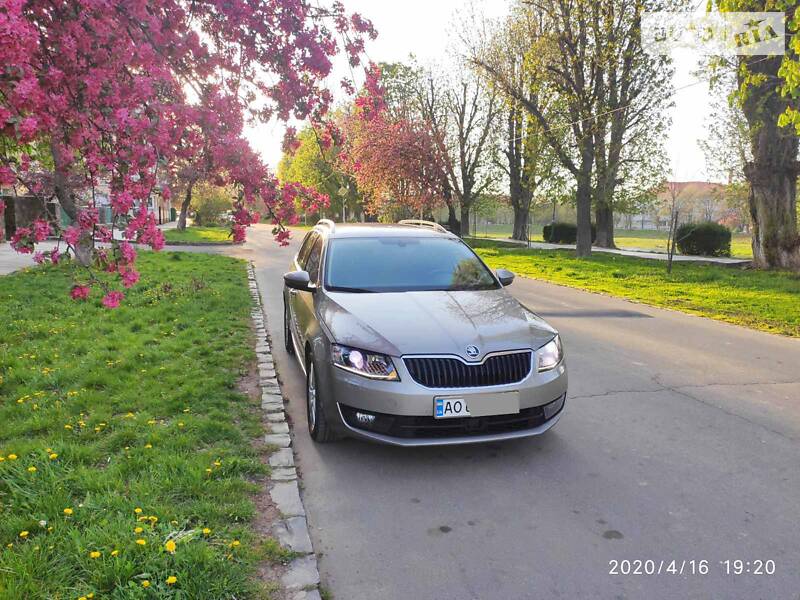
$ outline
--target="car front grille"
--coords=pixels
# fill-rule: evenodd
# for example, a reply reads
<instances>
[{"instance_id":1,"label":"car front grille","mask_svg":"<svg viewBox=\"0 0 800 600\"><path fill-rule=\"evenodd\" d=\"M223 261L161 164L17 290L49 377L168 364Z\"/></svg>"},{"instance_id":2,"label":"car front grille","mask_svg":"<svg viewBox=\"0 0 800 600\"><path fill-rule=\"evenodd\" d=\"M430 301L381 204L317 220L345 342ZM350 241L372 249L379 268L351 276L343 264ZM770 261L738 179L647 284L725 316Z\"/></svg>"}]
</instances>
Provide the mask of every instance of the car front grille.
<instances>
[{"instance_id":1,"label":"car front grille","mask_svg":"<svg viewBox=\"0 0 800 600\"><path fill-rule=\"evenodd\" d=\"M532 354L530 350L489 356L482 364L469 364L455 358L441 357L410 357L403 359L411 376L417 383L430 388L468 388L512 384L522 381L531 370Z\"/></svg>"}]
</instances>

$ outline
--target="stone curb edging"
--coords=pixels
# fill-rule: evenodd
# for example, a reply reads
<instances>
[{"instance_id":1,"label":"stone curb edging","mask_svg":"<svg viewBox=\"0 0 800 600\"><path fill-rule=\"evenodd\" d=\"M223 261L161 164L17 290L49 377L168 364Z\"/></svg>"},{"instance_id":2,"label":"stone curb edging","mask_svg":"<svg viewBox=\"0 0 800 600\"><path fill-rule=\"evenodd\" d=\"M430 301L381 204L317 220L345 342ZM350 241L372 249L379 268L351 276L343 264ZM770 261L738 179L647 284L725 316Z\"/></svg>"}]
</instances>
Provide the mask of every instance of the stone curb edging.
<instances>
[{"instance_id":1,"label":"stone curb edging","mask_svg":"<svg viewBox=\"0 0 800 600\"><path fill-rule=\"evenodd\" d=\"M280 579L291 600L321 600L319 589L320 577L316 557L310 537L305 509L300 494L289 426L286 420L283 395L277 378L271 351L271 343L253 264L248 263L248 283L253 305L251 314L256 334L256 352L262 398L262 408L266 413L270 431L265 437L265 443L279 447L269 458L269 464L272 470L270 486L270 496L282 518L272 526L272 531L279 543L299 555L288 566L287 572Z\"/></svg>"}]
</instances>

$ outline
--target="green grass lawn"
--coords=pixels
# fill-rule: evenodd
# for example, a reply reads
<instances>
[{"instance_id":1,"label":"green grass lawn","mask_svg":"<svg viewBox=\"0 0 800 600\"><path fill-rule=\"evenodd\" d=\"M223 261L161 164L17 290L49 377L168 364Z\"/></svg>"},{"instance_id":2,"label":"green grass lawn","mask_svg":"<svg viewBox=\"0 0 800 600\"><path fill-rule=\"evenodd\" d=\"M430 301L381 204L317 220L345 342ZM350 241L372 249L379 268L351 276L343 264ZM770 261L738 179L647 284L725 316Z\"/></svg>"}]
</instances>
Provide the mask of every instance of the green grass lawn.
<instances>
[{"instance_id":1,"label":"green grass lawn","mask_svg":"<svg viewBox=\"0 0 800 600\"><path fill-rule=\"evenodd\" d=\"M185 244L200 243L232 243L230 228L221 226L189 226L185 230L181 231L177 229L167 229L163 230L164 235L167 243L181 243Z\"/></svg>"},{"instance_id":2,"label":"green grass lawn","mask_svg":"<svg viewBox=\"0 0 800 600\"><path fill-rule=\"evenodd\" d=\"M582 289L598 292L720 320L774 333L800 337L800 275L787 272L762 272L728 267L695 265L675 263L672 275L667 275L665 262L596 253L590 259L578 260L572 251L562 250L547 251L526 249L472 238L471 244L491 268L507 268L521 275Z\"/></svg>"},{"instance_id":3,"label":"green grass lawn","mask_svg":"<svg viewBox=\"0 0 800 600\"><path fill-rule=\"evenodd\" d=\"M254 360L245 262L224 257L170 252L140 254L141 282L128 292L122 308L110 311L100 307L98 290L88 302L74 302L67 297L71 279L66 268L49 266L0 277L0 423L0 597L6 599L151 598L264 598L269 592L254 577L257 563L267 557L285 558L273 540L259 541L252 524L256 513L252 498L268 469L254 440L262 431L259 399L239 391L238 382L249 372Z\"/></svg>"},{"instance_id":4,"label":"green grass lawn","mask_svg":"<svg viewBox=\"0 0 800 600\"><path fill-rule=\"evenodd\" d=\"M637 249L667 253L667 231L616 229L615 234L616 245L621 249ZM731 252L732 257L752 259L751 238L749 234L734 233L732 237ZM511 236L512 230L512 225L480 225L474 237L481 238L490 237L499 238L507 238ZM532 241L543 241L541 225L533 227L530 235Z\"/></svg>"},{"instance_id":5,"label":"green grass lawn","mask_svg":"<svg viewBox=\"0 0 800 600\"><path fill-rule=\"evenodd\" d=\"M615 235L616 246L622 248L642 249L667 253L667 231L629 230L616 230ZM733 233L731 243L731 257L752 259L751 235L747 234Z\"/></svg>"}]
</instances>

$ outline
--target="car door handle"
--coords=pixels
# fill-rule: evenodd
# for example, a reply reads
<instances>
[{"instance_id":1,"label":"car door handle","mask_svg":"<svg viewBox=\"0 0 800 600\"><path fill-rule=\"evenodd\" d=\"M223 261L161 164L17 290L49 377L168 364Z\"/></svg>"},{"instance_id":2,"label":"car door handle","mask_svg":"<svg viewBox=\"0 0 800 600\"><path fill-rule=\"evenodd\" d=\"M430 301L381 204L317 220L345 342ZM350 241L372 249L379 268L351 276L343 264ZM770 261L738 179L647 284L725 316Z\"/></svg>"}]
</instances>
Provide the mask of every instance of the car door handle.
<instances>
[{"instance_id":1,"label":"car door handle","mask_svg":"<svg viewBox=\"0 0 800 600\"><path fill-rule=\"evenodd\" d=\"M294 289L290 289L289 291L290 295L296 295L298 292L298 290Z\"/></svg>"}]
</instances>

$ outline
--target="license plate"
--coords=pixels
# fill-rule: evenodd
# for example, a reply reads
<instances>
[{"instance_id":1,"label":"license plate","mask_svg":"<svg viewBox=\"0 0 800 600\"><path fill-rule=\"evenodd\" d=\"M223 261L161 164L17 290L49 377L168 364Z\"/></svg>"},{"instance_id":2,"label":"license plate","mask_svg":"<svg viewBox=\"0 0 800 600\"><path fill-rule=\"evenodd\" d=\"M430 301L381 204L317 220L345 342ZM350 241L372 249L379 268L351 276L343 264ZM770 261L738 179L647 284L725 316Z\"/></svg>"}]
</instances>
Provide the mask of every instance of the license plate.
<instances>
[{"instance_id":1,"label":"license plate","mask_svg":"<svg viewBox=\"0 0 800 600\"><path fill-rule=\"evenodd\" d=\"M515 391L499 393L482 393L472 394L467 397L451 396L435 397L433 414L435 419L442 419L464 417L477 417L519 413L520 409L519 393Z\"/></svg>"},{"instance_id":2,"label":"license plate","mask_svg":"<svg viewBox=\"0 0 800 600\"><path fill-rule=\"evenodd\" d=\"M467 417L471 416L465 399L461 398L450 397L446 398L434 398L434 417L438 419L442 419L463 417Z\"/></svg>"}]
</instances>

